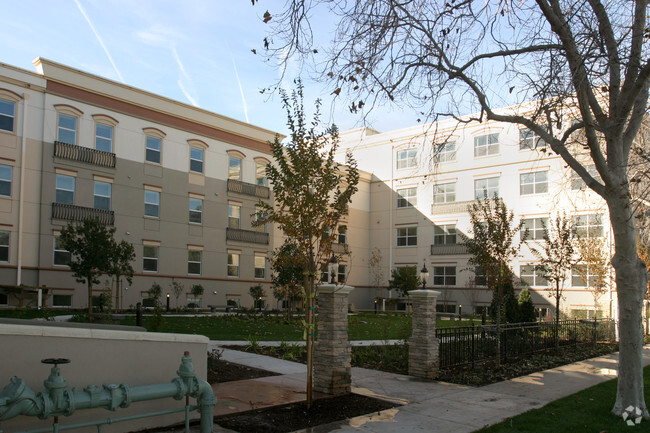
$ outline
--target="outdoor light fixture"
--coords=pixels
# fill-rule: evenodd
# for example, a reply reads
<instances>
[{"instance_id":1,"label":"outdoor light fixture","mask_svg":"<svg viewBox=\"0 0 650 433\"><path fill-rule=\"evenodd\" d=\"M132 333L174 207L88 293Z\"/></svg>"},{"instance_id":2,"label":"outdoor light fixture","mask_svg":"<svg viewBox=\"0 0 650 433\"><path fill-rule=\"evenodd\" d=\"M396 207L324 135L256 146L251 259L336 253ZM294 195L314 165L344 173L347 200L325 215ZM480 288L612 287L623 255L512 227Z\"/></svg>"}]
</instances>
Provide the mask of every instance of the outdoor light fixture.
<instances>
[{"instance_id":1,"label":"outdoor light fixture","mask_svg":"<svg viewBox=\"0 0 650 433\"><path fill-rule=\"evenodd\" d=\"M338 269L338 261L335 255L333 253L332 256L329 262L328 269L330 276L331 284L336 284L335 277L335 275Z\"/></svg>"},{"instance_id":2,"label":"outdoor light fixture","mask_svg":"<svg viewBox=\"0 0 650 433\"><path fill-rule=\"evenodd\" d=\"M422 280L422 289L424 290L426 285L426 281L429 276L429 273L427 268L426 267L426 259L423 267L420 272L420 276Z\"/></svg>"},{"instance_id":3,"label":"outdoor light fixture","mask_svg":"<svg viewBox=\"0 0 650 433\"><path fill-rule=\"evenodd\" d=\"M170 295L168 292L166 295L166 311L169 312L170 310Z\"/></svg>"}]
</instances>

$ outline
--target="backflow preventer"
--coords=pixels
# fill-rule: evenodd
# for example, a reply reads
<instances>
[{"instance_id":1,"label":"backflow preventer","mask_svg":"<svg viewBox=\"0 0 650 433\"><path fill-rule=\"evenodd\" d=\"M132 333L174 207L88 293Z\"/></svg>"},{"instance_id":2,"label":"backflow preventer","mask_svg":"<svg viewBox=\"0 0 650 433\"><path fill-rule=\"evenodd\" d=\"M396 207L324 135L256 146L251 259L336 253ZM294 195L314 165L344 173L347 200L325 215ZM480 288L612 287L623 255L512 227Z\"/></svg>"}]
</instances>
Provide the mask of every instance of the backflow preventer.
<instances>
[{"instance_id":1,"label":"backflow preventer","mask_svg":"<svg viewBox=\"0 0 650 433\"><path fill-rule=\"evenodd\" d=\"M20 415L37 417L44 420L53 415L54 423L52 429L34 430L33 433L40 431L53 431L95 425L101 432L101 425L125 420L186 411L186 430L189 430L189 410L199 409L200 417L201 433L211 433L213 428L213 412L216 401L212 388L207 382L198 378L194 370L189 352L185 352L175 378L170 383L130 387L125 384L105 384L101 387L89 384L81 392L75 388L68 390L66 381L62 377L58 365L71 362L66 359L46 359L41 362L54 365L47 380L43 381L45 390L37 394L28 387L23 380L16 377L11 378L10 382L0 393L0 421L7 420ZM175 409L117 419L111 419L63 427L59 427L58 418L61 415L69 416L78 410L94 408L104 408L111 411L128 407L131 403L171 397L178 400L186 397L186 405L184 409ZM196 397L196 406L189 406L189 397Z\"/></svg>"}]
</instances>

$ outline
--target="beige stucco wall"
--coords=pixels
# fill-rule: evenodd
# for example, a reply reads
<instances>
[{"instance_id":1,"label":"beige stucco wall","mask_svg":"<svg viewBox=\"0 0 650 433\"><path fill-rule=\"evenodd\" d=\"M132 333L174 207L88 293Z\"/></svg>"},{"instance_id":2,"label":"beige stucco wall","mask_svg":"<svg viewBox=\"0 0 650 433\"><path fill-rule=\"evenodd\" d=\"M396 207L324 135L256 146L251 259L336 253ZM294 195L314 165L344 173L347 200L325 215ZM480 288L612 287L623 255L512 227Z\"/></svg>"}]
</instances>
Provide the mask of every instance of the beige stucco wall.
<instances>
[{"instance_id":1,"label":"beige stucco wall","mask_svg":"<svg viewBox=\"0 0 650 433\"><path fill-rule=\"evenodd\" d=\"M169 383L176 375L184 351L190 352L195 370L200 378L205 379L207 372L207 355L208 338L203 336L178 334L166 334L95 329L3 324L0 328L0 345L3 349L3 354L0 358L0 386L4 387L13 376L23 379L34 392L43 391L43 381L48 377L51 366L40 363L43 358L66 358L71 360L70 364L60 365L61 375L67 382L69 388L82 389L88 385L101 386L108 383L127 384L131 387L164 383ZM60 424L69 424L168 409L183 407L184 402L171 399L134 403L128 408L112 412L102 409L85 410L60 419ZM184 420L183 414L170 415L104 426L104 432L121 432L132 431L148 427L169 425ZM0 429L6 433L51 426L52 420L42 421L34 417L21 416L0 423ZM95 432L95 428L79 431Z\"/></svg>"}]
</instances>

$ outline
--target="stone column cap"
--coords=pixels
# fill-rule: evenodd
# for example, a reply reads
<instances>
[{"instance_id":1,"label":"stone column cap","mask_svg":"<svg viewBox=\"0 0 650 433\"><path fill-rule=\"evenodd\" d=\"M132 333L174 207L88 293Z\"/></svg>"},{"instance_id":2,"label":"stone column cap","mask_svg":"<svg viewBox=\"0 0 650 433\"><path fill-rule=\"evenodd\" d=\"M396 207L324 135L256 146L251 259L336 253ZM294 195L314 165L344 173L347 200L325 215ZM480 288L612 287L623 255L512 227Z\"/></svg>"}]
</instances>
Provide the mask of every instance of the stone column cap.
<instances>
[{"instance_id":1,"label":"stone column cap","mask_svg":"<svg viewBox=\"0 0 650 433\"><path fill-rule=\"evenodd\" d=\"M318 286L318 293L329 293L347 295L356 287L344 285L328 284Z\"/></svg>"},{"instance_id":2,"label":"stone column cap","mask_svg":"<svg viewBox=\"0 0 650 433\"><path fill-rule=\"evenodd\" d=\"M433 290L427 289L417 289L419 290L414 290L408 291L408 293L410 297L419 298L432 298L436 299L439 295L440 297L441 292Z\"/></svg>"}]
</instances>

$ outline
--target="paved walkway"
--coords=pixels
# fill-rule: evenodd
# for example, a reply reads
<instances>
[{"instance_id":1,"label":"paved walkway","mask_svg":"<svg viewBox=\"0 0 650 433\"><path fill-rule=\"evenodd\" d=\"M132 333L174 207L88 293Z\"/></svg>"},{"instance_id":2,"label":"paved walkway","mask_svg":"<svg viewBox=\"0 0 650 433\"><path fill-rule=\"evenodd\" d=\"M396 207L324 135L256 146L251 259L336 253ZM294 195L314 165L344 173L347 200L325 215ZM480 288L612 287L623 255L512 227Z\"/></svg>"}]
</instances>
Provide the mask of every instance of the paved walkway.
<instances>
[{"instance_id":1,"label":"paved walkway","mask_svg":"<svg viewBox=\"0 0 650 433\"><path fill-rule=\"evenodd\" d=\"M468 433L532 409L541 407L555 400L616 377L618 354L612 354L477 388L439 382L418 380L412 377L359 368L352 368L352 387L354 392L402 402L403 406L373 414L310 429L314 433L339 432L393 432L397 430L404 432ZM306 365L233 350L223 349L222 359L232 362L276 372L278 376L214 385L218 401L215 414L230 413L304 400ZM650 364L650 347L646 346L644 350L644 365ZM218 348L224 342L211 342L212 348ZM229 431L215 426L215 432Z\"/></svg>"}]
</instances>

